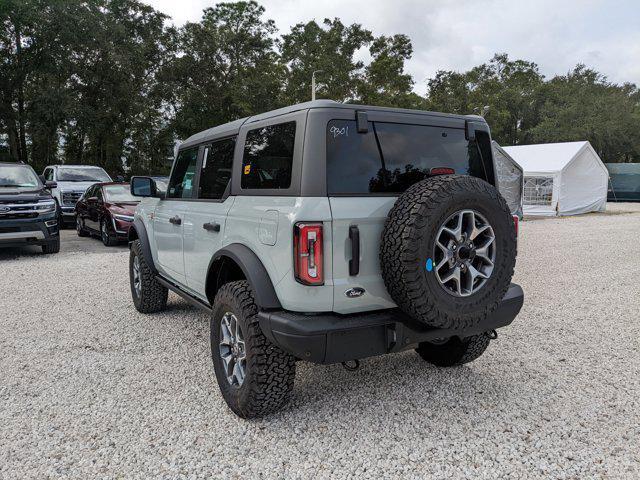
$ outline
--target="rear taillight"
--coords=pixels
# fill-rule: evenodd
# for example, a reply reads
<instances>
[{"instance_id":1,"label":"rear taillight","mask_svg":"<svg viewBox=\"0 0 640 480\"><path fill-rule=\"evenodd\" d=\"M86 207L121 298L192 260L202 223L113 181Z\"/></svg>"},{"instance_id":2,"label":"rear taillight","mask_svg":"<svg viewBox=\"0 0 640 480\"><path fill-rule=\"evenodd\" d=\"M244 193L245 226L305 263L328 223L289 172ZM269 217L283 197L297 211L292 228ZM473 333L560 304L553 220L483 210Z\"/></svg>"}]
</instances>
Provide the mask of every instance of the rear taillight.
<instances>
[{"instance_id":1,"label":"rear taillight","mask_svg":"<svg viewBox=\"0 0 640 480\"><path fill-rule=\"evenodd\" d=\"M324 283L323 268L323 227L322 223L297 223L294 227L294 263L295 277L298 282L307 285L321 285Z\"/></svg>"},{"instance_id":2,"label":"rear taillight","mask_svg":"<svg viewBox=\"0 0 640 480\"><path fill-rule=\"evenodd\" d=\"M513 219L516 236L518 236L519 230L519 218L517 215L513 215Z\"/></svg>"}]
</instances>

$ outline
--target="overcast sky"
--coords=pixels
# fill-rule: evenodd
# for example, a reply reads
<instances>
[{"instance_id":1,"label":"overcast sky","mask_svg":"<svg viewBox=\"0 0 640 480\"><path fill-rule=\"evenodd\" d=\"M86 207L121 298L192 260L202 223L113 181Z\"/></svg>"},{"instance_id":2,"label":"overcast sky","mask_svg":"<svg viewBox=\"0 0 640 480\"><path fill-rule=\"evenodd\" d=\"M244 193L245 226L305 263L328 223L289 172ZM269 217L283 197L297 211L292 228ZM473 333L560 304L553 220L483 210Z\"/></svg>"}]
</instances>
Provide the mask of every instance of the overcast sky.
<instances>
[{"instance_id":1,"label":"overcast sky","mask_svg":"<svg viewBox=\"0 0 640 480\"><path fill-rule=\"evenodd\" d=\"M427 80L439 69L463 71L487 61L497 52L506 52L512 57L536 61L545 77L565 73L578 63L583 63L603 73L612 81L620 83L630 81L640 85L640 0L634 0L509 0L468 1L464 0L369 0L365 1L343 0L265 0L260 2L266 9L266 17L274 20L282 33L287 33L292 25L314 19L319 22L326 18L338 17L346 24L358 22L372 31L374 35L404 33L412 39L414 54L406 69L414 77L416 91L424 93ZM142 0L171 17L176 25L199 20L203 9L218 3L211 0Z\"/></svg>"}]
</instances>

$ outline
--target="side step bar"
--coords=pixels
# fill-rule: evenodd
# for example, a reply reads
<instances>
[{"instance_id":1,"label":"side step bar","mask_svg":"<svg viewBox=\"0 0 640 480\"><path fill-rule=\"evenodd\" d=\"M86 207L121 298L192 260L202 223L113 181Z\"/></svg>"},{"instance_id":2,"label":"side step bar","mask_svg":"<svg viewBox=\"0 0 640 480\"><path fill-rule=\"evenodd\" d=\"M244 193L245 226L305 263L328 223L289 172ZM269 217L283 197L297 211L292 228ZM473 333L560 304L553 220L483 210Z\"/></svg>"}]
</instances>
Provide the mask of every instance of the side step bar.
<instances>
[{"instance_id":1,"label":"side step bar","mask_svg":"<svg viewBox=\"0 0 640 480\"><path fill-rule=\"evenodd\" d=\"M158 275L154 278L162 285L177 294L190 304L199 308L211 315L212 311L211 306L181 289L180 287Z\"/></svg>"}]
</instances>

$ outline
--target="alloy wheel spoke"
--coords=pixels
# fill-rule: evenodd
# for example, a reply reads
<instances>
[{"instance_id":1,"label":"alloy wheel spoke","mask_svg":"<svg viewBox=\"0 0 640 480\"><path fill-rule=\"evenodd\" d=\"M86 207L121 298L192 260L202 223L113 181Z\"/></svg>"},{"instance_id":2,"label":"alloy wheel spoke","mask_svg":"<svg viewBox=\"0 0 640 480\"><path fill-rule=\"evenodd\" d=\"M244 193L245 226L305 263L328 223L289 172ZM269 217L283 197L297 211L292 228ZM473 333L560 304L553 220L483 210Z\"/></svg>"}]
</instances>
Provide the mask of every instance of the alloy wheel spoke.
<instances>
[{"instance_id":1,"label":"alloy wheel spoke","mask_svg":"<svg viewBox=\"0 0 640 480\"><path fill-rule=\"evenodd\" d=\"M227 379L231 385L240 387L244 381L246 373L246 353L245 344L240 323L235 315L230 312L226 312L222 317L220 323L220 335L219 352L223 365Z\"/></svg>"},{"instance_id":2,"label":"alloy wheel spoke","mask_svg":"<svg viewBox=\"0 0 640 480\"><path fill-rule=\"evenodd\" d=\"M442 283L445 284L451 281L454 281L456 285L456 290L458 294L461 294L461 288L460 267L456 266L448 275L441 279Z\"/></svg>"},{"instance_id":3,"label":"alloy wheel spoke","mask_svg":"<svg viewBox=\"0 0 640 480\"><path fill-rule=\"evenodd\" d=\"M459 211L451 215L441 226L437 234L434 249L434 257L438 262L434 268L437 280L448 293L457 296L468 296L473 294L483 286L493 271L496 254L495 235L492 227L483 216L475 210L468 209ZM442 256L438 251L442 251Z\"/></svg>"},{"instance_id":4,"label":"alloy wheel spoke","mask_svg":"<svg viewBox=\"0 0 640 480\"><path fill-rule=\"evenodd\" d=\"M234 364L234 366L232 376L236 381L237 384L240 385L242 384L244 380L245 374L244 368L241 366L241 362L237 361Z\"/></svg>"},{"instance_id":5,"label":"alloy wheel spoke","mask_svg":"<svg viewBox=\"0 0 640 480\"><path fill-rule=\"evenodd\" d=\"M453 236L455 240L460 241L462 240L462 232L463 214L459 213L457 217L456 226L452 228L444 226L443 230Z\"/></svg>"}]
</instances>

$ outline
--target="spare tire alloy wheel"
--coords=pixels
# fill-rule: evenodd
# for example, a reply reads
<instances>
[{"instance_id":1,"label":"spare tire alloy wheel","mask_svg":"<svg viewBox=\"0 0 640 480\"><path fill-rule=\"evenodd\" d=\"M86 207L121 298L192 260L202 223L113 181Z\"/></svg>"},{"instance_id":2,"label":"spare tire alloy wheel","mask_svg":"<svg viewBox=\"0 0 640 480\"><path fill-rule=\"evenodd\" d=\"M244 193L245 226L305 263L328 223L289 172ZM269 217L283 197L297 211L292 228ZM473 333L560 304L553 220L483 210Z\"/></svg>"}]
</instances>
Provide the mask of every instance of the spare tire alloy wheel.
<instances>
[{"instance_id":1,"label":"spare tire alloy wheel","mask_svg":"<svg viewBox=\"0 0 640 480\"><path fill-rule=\"evenodd\" d=\"M225 312L220 323L220 331L219 354L223 364L228 382L233 386L240 387L244 382L246 370L246 352L244 338L240 324L236 316L230 312Z\"/></svg>"},{"instance_id":2,"label":"spare tire alloy wheel","mask_svg":"<svg viewBox=\"0 0 640 480\"><path fill-rule=\"evenodd\" d=\"M450 216L439 229L437 233L433 257L435 265L434 271L439 282L447 292L453 295L463 297L474 294L484 286L492 274L495 260L495 234L490 224L479 212L472 210L461 210Z\"/></svg>"},{"instance_id":3,"label":"spare tire alloy wheel","mask_svg":"<svg viewBox=\"0 0 640 480\"><path fill-rule=\"evenodd\" d=\"M495 310L509 288L514 269L516 256L516 235L512 217L506 202L494 186L479 178L460 175L444 175L426 179L414 184L399 197L389 213L383 232L380 250L380 263L385 286L397 306L417 322L430 327L463 330L479 324Z\"/></svg>"}]
</instances>

